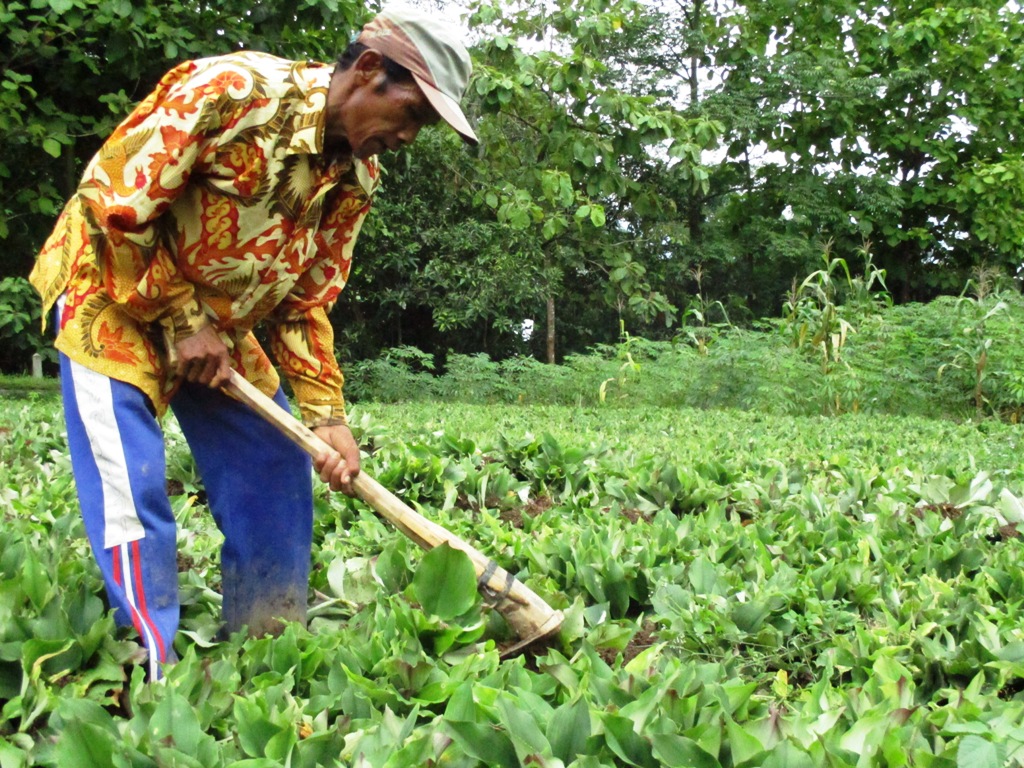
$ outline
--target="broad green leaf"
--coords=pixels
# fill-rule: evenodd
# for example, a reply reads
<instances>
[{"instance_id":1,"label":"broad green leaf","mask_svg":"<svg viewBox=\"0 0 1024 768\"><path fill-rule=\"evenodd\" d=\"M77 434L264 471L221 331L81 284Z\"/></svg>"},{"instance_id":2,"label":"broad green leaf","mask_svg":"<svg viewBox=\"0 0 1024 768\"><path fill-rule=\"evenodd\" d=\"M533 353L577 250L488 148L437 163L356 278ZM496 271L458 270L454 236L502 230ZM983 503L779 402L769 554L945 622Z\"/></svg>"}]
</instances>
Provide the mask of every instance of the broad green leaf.
<instances>
[{"instance_id":1,"label":"broad green leaf","mask_svg":"<svg viewBox=\"0 0 1024 768\"><path fill-rule=\"evenodd\" d=\"M153 742L171 746L188 754L193 754L197 751L199 742L203 734L193 705L181 695L171 692L158 704L149 722L150 737Z\"/></svg>"},{"instance_id":2,"label":"broad green leaf","mask_svg":"<svg viewBox=\"0 0 1024 768\"><path fill-rule=\"evenodd\" d=\"M673 768L721 768L720 762L701 748L698 744L691 739L677 734L656 734L650 737L653 747L653 754L660 764Z\"/></svg>"},{"instance_id":3,"label":"broad green leaf","mask_svg":"<svg viewBox=\"0 0 1024 768\"><path fill-rule=\"evenodd\" d=\"M339 557L333 560L328 569L328 581L334 594L338 597L355 604L359 605L367 603L376 598L379 592L375 578L373 564L368 558L358 557L346 559Z\"/></svg>"},{"instance_id":4,"label":"broad green leaf","mask_svg":"<svg viewBox=\"0 0 1024 768\"><path fill-rule=\"evenodd\" d=\"M1024 641L1014 641L1006 645L993 653L997 658L1004 661L1015 662L1024 662Z\"/></svg>"},{"instance_id":5,"label":"broad green leaf","mask_svg":"<svg viewBox=\"0 0 1024 768\"><path fill-rule=\"evenodd\" d=\"M61 768L90 768L112 765L113 756L120 740L112 717L98 703L82 699L63 699L57 707L57 714L62 724L60 728L54 753Z\"/></svg>"},{"instance_id":6,"label":"broad green leaf","mask_svg":"<svg viewBox=\"0 0 1024 768\"><path fill-rule=\"evenodd\" d=\"M178 749L160 746L155 746L151 748L151 755L157 759L157 765L164 765L173 766L176 768L208 768L202 761L193 754L185 753Z\"/></svg>"},{"instance_id":7,"label":"broad green leaf","mask_svg":"<svg viewBox=\"0 0 1024 768\"><path fill-rule=\"evenodd\" d=\"M742 765L762 756L764 752L764 747L758 738L750 733L745 728L730 718L727 723L727 729L728 741L734 765Z\"/></svg>"},{"instance_id":8,"label":"broad green leaf","mask_svg":"<svg viewBox=\"0 0 1024 768\"><path fill-rule=\"evenodd\" d=\"M957 768L1003 768L1006 763L1006 749L1004 745L991 742L979 736L969 735L962 738L957 751Z\"/></svg>"},{"instance_id":9,"label":"broad green leaf","mask_svg":"<svg viewBox=\"0 0 1024 768\"><path fill-rule=\"evenodd\" d=\"M891 715L887 714L872 713L861 717L854 724L841 738L840 744L843 749L859 754L869 749L874 749L880 744L885 733L892 723Z\"/></svg>"},{"instance_id":10,"label":"broad green leaf","mask_svg":"<svg viewBox=\"0 0 1024 768\"><path fill-rule=\"evenodd\" d=\"M404 544L405 540L400 538L388 544L377 558L373 568L373 572L378 582L390 594L397 594L406 586L410 577L410 570L407 553L407 549Z\"/></svg>"},{"instance_id":11,"label":"broad green leaf","mask_svg":"<svg viewBox=\"0 0 1024 768\"><path fill-rule=\"evenodd\" d=\"M817 768L817 764L808 753L789 742L783 742L775 747L764 759L761 768Z\"/></svg>"},{"instance_id":12,"label":"broad green leaf","mask_svg":"<svg viewBox=\"0 0 1024 768\"><path fill-rule=\"evenodd\" d=\"M22 583L27 595L37 609L41 610L48 597L51 586L50 581L39 559L31 553L27 553L22 568Z\"/></svg>"},{"instance_id":13,"label":"broad green leaf","mask_svg":"<svg viewBox=\"0 0 1024 768\"><path fill-rule=\"evenodd\" d=\"M0 768L25 768L28 764L28 754L0 736Z\"/></svg>"},{"instance_id":14,"label":"broad green leaf","mask_svg":"<svg viewBox=\"0 0 1024 768\"><path fill-rule=\"evenodd\" d=\"M43 144L43 148L45 152L55 158L60 157L62 151L61 144L55 140L49 138L44 140ZM54 2L61 2L61 0L54 0Z\"/></svg>"},{"instance_id":15,"label":"broad green leaf","mask_svg":"<svg viewBox=\"0 0 1024 768\"><path fill-rule=\"evenodd\" d=\"M503 768L519 768L520 764L514 747L507 734L490 724L483 724L464 722L445 722L454 739L465 753L485 765Z\"/></svg>"},{"instance_id":16,"label":"broad green leaf","mask_svg":"<svg viewBox=\"0 0 1024 768\"><path fill-rule=\"evenodd\" d=\"M579 755L584 754L591 731L590 709L585 700L581 698L559 707L552 716L547 728L547 738L550 743L553 754L568 764Z\"/></svg>"},{"instance_id":17,"label":"broad green leaf","mask_svg":"<svg viewBox=\"0 0 1024 768\"><path fill-rule=\"evenodd\" d=\"M239 742L246 754L252 757L261 757L270 741L281 732L281 728L270 721L257 703L238 696L235 696L233 711Z\"/></svg>"},{"instance_id":18,"label":"broad green leaf","mask_svg":"<svg viewBox=\"0 0 1024 768\"><path fill-rule=\"evenodd\" d=\"M695 593L699 595L720 594L720 581L716 565L703 556L698 556L691 564L689 570L689 581Z\"/></svg>"},{"instance_id":19,"label":"broad green leaf","mask_svg":"<svg viewBox=\"0 0 1024 768\"><path fill-rule=\"evenodd\" d=\"M738 628L745 632L756 633L763 625L765 620L771 613L771 608L767 603L759 601L751 601L736 606L732 612L732 618Z\"/></svg>"},{"instance_id":20,"label":"broad green leaf","mask_svg":"<svg viewBox=\"0 0 1024 768\"><path fill-rule=\"evenodd\" d=\"M999 500L997 506L1002 513L1005 520L1009 523L1015 523L1024 525L1024 503L1016 496L1007 489L1001 489Z\"/></svg>"},{"instance_id":21,"label":"broad green leaf","mask_svg":"<svg viewBox=\"0 0 1024 768\"><path fill-rule=\"evenodd\" d=\"M647 766L652 764L653 758L650 742L636 733L632 719L612 714L605 714L602 718L605 741L611 751L628 765L635 766Z\"/></svg>"},{"instance_id":22,"label":"broad green leaf","mask_svg":"<svg viewBox=\"0 0 1024 768\"><path fill-rule=\"evenodd\" d=\"M425 611L446 621L466 613L478 600L475 570L471 561L465 553L452 547L445 543L427 553L418 567L412 583L413 592Z\"/></svg>"},{"instance_id":23,"label":"broad green leaf","mask_svg":"<svg viewBox=\"0 0 1024 768\"><path fill-rule=\"evenodd\" d=\"M501 696L496 703L499 714L499 720L512 742L519 760L521 764L528 764L539 757L551 756L552 748L533 715L518 698L506 694Z\"/></svg>"},{"instance_id":24,"label":"broad green leaf","mask_svg":"<svg viewBox=\"0 0 1024 768\"><path fill-rule=\"evenodd\" d=\"M298 739L296 728L286 727L281 729L267 741L264 750L267 757L284 762L293 749Z\"/></svg>"},{"instance_id":25,"label":"broad green leaf","mask_svg":"<svg viewBox=\"0 0 1024 768\"><path fill-rule=\"evenodd\" d=\"M60 732L54 752L61 768L94 768L113 764L113 756L119 740L107 730L92 724L71 722Z\"/></svg>"},{"instance_id":26,"label":"broad green leaf","mask_svg":"<svg viewBox=\"0 0 1024 768\"><path fill-rule=\"evenodd\" d=\"M448 701L445 711L445 719L450 722L462 722L475 723L479 722L479 708L473 697L473 683L465 682L457 688Z\"/></svg>"}]
</instances>

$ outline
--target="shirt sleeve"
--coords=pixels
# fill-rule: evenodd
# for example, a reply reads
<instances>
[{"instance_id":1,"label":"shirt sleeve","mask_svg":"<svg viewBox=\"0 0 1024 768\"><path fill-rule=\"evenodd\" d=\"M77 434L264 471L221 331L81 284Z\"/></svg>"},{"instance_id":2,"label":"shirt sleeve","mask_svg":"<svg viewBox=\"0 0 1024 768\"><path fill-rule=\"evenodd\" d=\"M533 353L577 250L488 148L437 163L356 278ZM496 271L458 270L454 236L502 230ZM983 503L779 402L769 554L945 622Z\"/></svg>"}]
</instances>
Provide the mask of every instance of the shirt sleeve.
<instances>
[{"instance_id":1,"label":"shirt sleeve","mask_svg":"<svg viewBox=\"0 0 1024 768\"><path fill-rule=\"evenodd\" d=\"M330 211L326 213L316 237L317 255L311 268L304 273L291 292L276 310L270 328L270 348L294 392L304 423L311 427L347 423L343 390L344 378L335 356L333 328L328 316L349 276L354 245L371 204L369 196L359 187L348 187L336 197Z\"/></svg>"},{"instance_id":2,"label":"shirt sleeve","mask_svg":"<svg viewBox=\"0 0 1024 768\"><path fill-rule=\"evenodd\" d=\"M224 65L201 67L195 62L186 62L167 73L157 87L110 136L88 167L78 191L104 287L108 294L132 316L143 323L160 322L169 341L193 335L210 323L195 297L194 287L183 274L168 246L172 228L160 218L185 189L194 168L213 150L227 111L238 109L247 80L242 72Z\"/></svg>"}]
</instances>

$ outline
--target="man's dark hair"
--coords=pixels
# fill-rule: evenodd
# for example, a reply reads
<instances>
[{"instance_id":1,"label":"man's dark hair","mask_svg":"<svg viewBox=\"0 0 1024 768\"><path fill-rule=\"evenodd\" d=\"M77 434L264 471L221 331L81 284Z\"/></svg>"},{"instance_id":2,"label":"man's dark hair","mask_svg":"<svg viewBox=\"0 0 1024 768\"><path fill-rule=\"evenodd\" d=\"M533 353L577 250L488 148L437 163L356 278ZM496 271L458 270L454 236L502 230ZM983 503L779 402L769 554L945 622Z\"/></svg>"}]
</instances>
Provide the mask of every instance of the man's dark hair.
<instances>
[{"instance_id":1,"label":"man's dark hair","mask_svg":"<svg viewBox=\"0 0 1024 768\"><path fill-rule=\"evenodd\" d=\"M395 62L387 56L381 54L386 77L391 82L400 83L414 80L411 73L406 67ZM336 72L344 71L350 68L364 51L369 49L367 45L357 42L352 42L343 53L338 56L336 63Z\"/></svg>"}]
</instances>

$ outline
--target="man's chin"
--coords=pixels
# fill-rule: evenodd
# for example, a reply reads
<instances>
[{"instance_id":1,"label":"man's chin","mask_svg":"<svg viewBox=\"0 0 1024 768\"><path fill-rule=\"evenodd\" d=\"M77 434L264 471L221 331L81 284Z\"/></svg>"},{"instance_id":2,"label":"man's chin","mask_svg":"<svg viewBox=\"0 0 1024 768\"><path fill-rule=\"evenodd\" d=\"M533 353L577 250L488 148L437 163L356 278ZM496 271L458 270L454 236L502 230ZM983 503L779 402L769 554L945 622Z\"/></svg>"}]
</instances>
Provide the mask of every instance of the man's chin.
<instances>
[{"instance_id":1,"label":"man's chin","mask_svg":"<svg viewBox=\"0 0 1024 768\"><path fill-rule=\"evenodd\" d=\"M352 151L353 156L363 161L367 160L375 155L382 153L385 148L379 142L373 141L369 141L362 144L357 148Z\"/></svg>"},{"instance_id":2,"label":"man's chin","mask_svg":"<svg viewBox=\"0 0 1024 768\"><path fill-rule=\"evenodd\" d=\"M330 155L337 156L353 155L353 151L348 141L344 139L333 139L328 138L325 143L325 152Z\"/></svg>"}]
</instances>

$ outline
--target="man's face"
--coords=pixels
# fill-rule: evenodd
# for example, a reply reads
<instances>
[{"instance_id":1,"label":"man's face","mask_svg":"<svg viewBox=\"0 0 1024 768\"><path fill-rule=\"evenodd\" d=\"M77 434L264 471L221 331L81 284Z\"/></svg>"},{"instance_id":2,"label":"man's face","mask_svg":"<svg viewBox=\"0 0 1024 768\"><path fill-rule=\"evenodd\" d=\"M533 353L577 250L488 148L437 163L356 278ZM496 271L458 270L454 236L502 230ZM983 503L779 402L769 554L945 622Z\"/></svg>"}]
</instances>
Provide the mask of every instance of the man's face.
<instances>
[{"instance_id":1,"label":"man's face","mask_svg":"<svg viewBox=\"0 0 1024 768\"><path fill-rule=\"evenodd\" d=\"M439 116L415 82L390 82L380 66L368 70L359 70L354 87L343 104L329 120L327 128L328 140L343 141L348 144L354 156L363 160L387 150L393 151L413 141L423 126L437 123Z\"/></svg>"}]
</instances>

